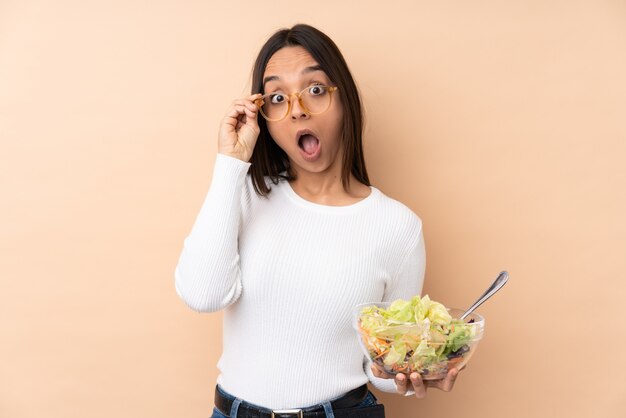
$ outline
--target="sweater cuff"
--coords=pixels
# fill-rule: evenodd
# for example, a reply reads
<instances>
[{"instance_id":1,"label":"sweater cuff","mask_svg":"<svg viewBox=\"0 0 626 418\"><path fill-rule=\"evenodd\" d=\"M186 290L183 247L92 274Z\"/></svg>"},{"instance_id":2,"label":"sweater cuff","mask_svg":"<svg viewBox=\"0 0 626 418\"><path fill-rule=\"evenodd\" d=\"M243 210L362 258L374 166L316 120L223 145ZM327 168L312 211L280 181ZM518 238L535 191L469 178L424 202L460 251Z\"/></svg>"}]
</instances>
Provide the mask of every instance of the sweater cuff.
<instances>
[{"instance_id":1,"label":"sweater cuff","mask_svg":"<svg viewBox=\"0 0 626 418\"><path fill-rule=\"evenodd\" d=\"M226 155L217 152L214 167L214 173L218 173L225 176L232 176L239 177L241 173L246 174L251 164L250 162L246 162L237 158Z\"/></svg>"},{"instance_id":2,"label":"sweater cuff","mask_svg":"<svg viewBox=\"0 0 626 418\"><path fill-rule=\"evenodd\" d=\"M375 377L372 372L371 369L372 362L370 358L364 355L364 370L369 379L373 386L380 390L384 392L393 393L400 395L398 389L396 382L394 378L388 379ZM415 394L415 391L409 386L406 393L401 396L411 396Z\"/></svg>"},{"instance_id":3,"label":"sweater cuff","mask_svg":"<svg viewBox=\"0 0 626 418\"><path fill-rule=\"evenodd\" d=\"M394 379L379 378L374 376L371 370L372 361L366 356L364 356L364 370L370 381L374 387L383 392L394 393L400 395L398 392L397 385ZM414 390L412 388L408 388L406 393L402 396L411 396L415 394Z\"/></svg>"},{"instance_id":4,"label":"sweater cuff","mask_svg":"<svg viewBox=\"0 0 626 418\"><path fill-rule=\"evenodd\" d=\"M415 390L410 387L408 387L406 393L402 396L408 397L406 396L411 396L415 395ZM394 386L395 386L397 392L397 385L395 379L393 379ZM409 383L410 385L410 382Z\"/></svg>"}]
</instances>

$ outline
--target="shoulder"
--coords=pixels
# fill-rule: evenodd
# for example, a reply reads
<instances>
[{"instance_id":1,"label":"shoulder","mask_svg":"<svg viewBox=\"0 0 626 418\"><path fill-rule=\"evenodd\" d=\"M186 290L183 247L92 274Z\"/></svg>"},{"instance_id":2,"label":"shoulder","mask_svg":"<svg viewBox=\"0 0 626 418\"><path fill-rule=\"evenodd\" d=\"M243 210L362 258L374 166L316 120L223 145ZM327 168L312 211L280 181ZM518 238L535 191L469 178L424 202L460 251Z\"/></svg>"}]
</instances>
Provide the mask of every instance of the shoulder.
<instances>
[{"instance_id":1,"label":"shoulder","mask_svg":"<svg viewBox=\"0 0 626 418\"><path fill-rule=\"evenodd\" d=\"M418 237L421 233L422 229L422 220L416 212L400 201L388 196L381 191L376 189L379 195L379 204L380 210L378 215L389 230L398 236L403 236L409 239Z\"/></svg>"},{"instance_id":2,"label":"shoulder","mask_svg":"<svg viewBox=\"0 0 626 418\"><path fill-rule=\"evenodd\" d=\"M421 224L421 220L417 213L405 204L400 201L389 196L380 190L376 189L379 195L380 204L385 213L391 216L399 222L403 224Z\"/></svg>"}]
</instances>

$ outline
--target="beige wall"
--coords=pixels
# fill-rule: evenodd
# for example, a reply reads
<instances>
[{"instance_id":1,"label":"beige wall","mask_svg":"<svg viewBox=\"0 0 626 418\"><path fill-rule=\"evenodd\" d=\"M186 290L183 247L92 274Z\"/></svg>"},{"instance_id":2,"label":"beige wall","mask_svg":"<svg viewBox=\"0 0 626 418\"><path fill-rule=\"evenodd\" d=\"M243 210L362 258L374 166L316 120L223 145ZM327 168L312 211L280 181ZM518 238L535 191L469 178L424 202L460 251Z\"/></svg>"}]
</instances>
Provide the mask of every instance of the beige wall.
<instances>
[{"instance_id":1,"label":"beige wall","mask_svg":"<svg viewBox=\"0 0 626 418\"><path fill-rule=\"evenodd\" d=\"M0 195L0 416L9 418L140 417L209 417L221 346L221 313L200 315L186 308L174 293L173 272L181 247L210 183L219 121L231 101L249 91L252 62L265 39L278 28L306 21L330 35L343 51L362 92L368 117L365 139L366 160L374 186L411 207L424 220L428 262L425 292L448 305L464 307L479 295L501 269L510 270L511 282L479 311L488 319L485 339L451 394L431 390L424 401L375 392L387 406L388 417L623 417L626 413L624 304L626 181L626 4L622 1L392 1L382 2L294 1L217 3L206 1L0 1Z\"/></svg>"}]
</instances>

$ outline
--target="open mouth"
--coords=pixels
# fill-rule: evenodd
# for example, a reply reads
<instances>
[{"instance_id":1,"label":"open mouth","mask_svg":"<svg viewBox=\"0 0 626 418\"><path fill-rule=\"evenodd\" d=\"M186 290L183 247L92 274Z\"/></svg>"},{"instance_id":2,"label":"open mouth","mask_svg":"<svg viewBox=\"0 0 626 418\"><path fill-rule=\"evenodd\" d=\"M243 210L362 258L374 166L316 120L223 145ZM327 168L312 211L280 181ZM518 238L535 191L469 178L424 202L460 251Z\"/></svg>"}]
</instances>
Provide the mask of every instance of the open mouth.
<instances>
[{"instance_id":1,"label":"open mouth","mask_svg":"<svg viewBox=\"0 0 626 418\"><path fill-rule=\"evenodd\" d=\"M298 133L299 136L298 141L298 146L308 155L314 155L318 150L320 146L320 141L312 132L308 131L303 131Z\"/></svg>"}]
</instances>

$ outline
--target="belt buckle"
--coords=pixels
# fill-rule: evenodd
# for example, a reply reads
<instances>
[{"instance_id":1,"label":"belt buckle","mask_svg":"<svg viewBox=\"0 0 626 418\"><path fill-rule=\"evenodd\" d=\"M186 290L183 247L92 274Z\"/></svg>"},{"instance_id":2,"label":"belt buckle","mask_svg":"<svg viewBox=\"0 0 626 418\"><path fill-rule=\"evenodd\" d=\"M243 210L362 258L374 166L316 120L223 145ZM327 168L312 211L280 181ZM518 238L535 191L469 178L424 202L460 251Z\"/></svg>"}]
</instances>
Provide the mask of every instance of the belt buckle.
<instances>
[{"instance_id":1,"label":"belt buckle","mask_svg":"<svg viewBox=\"0 0 626 418\"><path fill-rule=\"evenodd\" d=\"M272 418L279 418L282 416L291 416L299 418L303 418L303 413L302 409L287 409L285 410L272 410L271 417Z\"/></svg>"}]
</instances>

